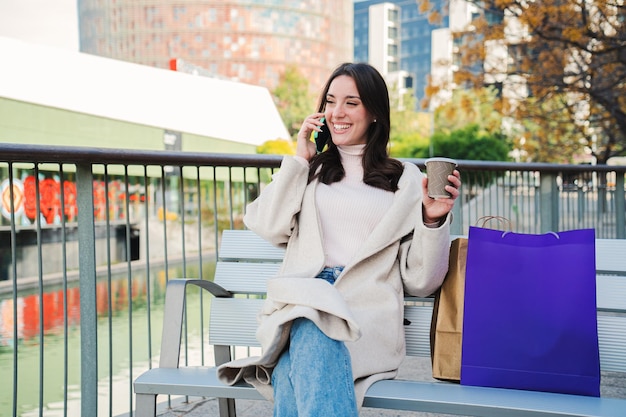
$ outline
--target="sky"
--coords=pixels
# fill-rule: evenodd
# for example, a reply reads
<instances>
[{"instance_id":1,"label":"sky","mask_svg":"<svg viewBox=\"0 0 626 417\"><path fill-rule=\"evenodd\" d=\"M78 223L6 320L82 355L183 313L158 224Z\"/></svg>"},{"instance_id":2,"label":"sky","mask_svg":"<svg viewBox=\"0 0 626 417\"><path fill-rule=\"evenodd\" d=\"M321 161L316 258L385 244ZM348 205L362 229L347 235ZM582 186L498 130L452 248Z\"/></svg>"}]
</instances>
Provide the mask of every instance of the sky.
<instances>
[{"instance_id":1,"label":"sky","mask_svg":"<svg viewBox=\"0 0 626 417\"><path fill-rule=\"evenodd\" d=\"M78 23L77 10L77 0L0 0L0 36L18 39L47 46L57 47L74 51L79 51Z\"/></svg>"}]
</instances>

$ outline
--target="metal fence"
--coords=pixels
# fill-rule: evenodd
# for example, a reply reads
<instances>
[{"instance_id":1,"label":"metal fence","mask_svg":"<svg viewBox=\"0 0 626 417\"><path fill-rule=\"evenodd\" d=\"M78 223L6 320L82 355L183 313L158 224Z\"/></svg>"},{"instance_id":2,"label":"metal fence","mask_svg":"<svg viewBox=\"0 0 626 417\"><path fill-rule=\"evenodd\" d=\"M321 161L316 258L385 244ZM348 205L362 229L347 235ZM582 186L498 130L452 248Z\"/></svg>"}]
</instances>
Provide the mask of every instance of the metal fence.
<instances>
[{"instance_id":1,"label":"metal fence","mask_svg":"<svg viewBox=\"0 0 626 417\"><path fill-rule=\"evenodd\" d=\"M211 279L222 229L243 228L242 218L247 204L254 199L280 163L280 156L217 154L37 146L2 144L0 148L0 171L2 214L0 231L0 378L4 383L0 401L0 415L49 415L116 416L133 411L132 380L143 370L156 364L160 339L163 296L167 280L184 276ZM594 227L598 238L626 238L624 180L626 167L529 164L460 161L463 182L462 195L455 207L452 234L465 234L481 217L495 215L508 218L514 231L532 233ZM189 296L181 362L212 365L211 347L207 344L204 324L210 299L198 292ZM423 169L423 160L407 160Z\"/></svg>"}]
</instances>

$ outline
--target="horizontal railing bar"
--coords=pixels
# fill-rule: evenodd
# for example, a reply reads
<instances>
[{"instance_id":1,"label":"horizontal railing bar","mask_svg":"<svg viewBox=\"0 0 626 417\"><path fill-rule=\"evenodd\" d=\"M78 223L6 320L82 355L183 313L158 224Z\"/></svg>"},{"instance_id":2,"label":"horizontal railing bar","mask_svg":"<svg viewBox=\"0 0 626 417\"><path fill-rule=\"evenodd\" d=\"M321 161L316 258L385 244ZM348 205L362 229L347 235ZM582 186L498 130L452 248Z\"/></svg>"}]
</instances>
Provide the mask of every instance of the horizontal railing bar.
<instances>
[{"instance_id":1,"label":"horizontal railing bar","mask_svg":"<svg viewBox=\"0 0 626 417\"><path fill-rule=\"evenodd\" d=\"M268 168L277 167L282 159L280 155L265 155L261 156L254 154L225 154L200 152L136 150L113 148L72 147L68 146L47 146L16 144L1 144L0 151L3 161L11 162L50 163L85 163L123 165L165 165L182 166L257 167Z\"/></svg>"},{"instance_id":2,"label":"horizontal railing bar","mask_svg":"<svg viewBox=\"0 0 626 417\"><path fill-rule=\"evenodd\" d=\"M274 168L279 166L282 159L281 155L239 154L230 154L180 151L140 150L109 148L35 145L4 143L0 148L3 162L22 162L53 163L84 163L107 164L164 165L184 166L188 165L201 166ZM459 166L468 171L532 171L555 172L611 172L626 173L626 165L592 165L558 164L530 162L514 162L459 160ZM412 158L399 158L423 167L426 159Z\"/></svg>"}]
</instances>

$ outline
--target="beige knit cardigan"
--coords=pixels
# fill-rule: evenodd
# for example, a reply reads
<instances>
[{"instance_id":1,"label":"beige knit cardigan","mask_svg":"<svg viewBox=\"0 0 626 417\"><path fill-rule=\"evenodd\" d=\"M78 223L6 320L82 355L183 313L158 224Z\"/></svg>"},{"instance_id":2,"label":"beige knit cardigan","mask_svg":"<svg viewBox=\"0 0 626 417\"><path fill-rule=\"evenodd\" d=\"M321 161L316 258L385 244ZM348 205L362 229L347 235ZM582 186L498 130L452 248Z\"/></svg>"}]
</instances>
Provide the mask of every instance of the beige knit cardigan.
<instances>
[{"instance_id":1,"label":"beige knit cardigan","mask_svg":"<svg viewBox=\"0 0 626 417\"><path fill-rule=\"evenodd\" d=\"M403 295L428 296L440 286L447 271L449 251L449 216L441 227L433 229L423 226L421 180L422 174L415 165L406 163L390 208L362 246L354 260L346 266L334 286L315 278L324 266L324 256L314 196L317 181L307 184L308 168L287 155L283 160L280 170L256 200L249 205L244 220L247 227L274 244L287 248L279 274L268 282L267 299L260 313L257 335L263 349L262 356L233 361L218 367L218 377L228 385L243 379L255 386L265 398L272 400L273 392L270 383L271 372L288 340L291 322L297 317L306 317L314 321L328 336L345 342L351 356L357 401L361 406L367 388L377 380L394 378L405 355L405 338L403 326Z\"/></svg>"}]
</instances>

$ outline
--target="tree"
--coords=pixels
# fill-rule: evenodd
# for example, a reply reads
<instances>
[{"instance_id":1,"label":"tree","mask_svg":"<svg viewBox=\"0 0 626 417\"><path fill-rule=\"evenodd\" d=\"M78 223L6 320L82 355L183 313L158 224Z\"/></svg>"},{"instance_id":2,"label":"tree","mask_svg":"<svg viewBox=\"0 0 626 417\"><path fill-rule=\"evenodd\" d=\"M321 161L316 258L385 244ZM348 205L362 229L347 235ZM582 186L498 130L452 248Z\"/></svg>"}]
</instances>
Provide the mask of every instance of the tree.
<instances>
[{"instance_id":1,"label":"tree","mask_svg":"<svg viewBox=\"0 0 626 417\"><path fill-rule=\"evenodd\" d=\"M503 134L491 133L482 130L478 124L471 124L463 128L447 133L439 131L432 137L434 156L439 156L448 157L456 159L493 161L506 161L511 150L510 146L507 139Z\"/></svg>"},{"instance_id":2,"label":"tree","mask_svg":"<svg viewBox=\"0 0 626 417\"><path fill-rule=\"evenodd\" d=\"M518 135L515 135L515 147L519 152L519 160L526 161L539 161L553 163L576 163L582 161L580 150L585 144L581 137L579 129L568 120L568 114L563 114L567 108L560 103L561 98L555 97L551 99L540 101L533 98L528 99L528 106L536 106L538 111L536 117L526 119L521 122L521 128Z\"/></svg>"},{"instance_id":3,"label":"tree","mask_svg":"<svg viewBox=\"0 0 626 417\"><path fill-rule=\"evenodd\" d=\"M429 137L422 136L417 131L412 133L408 133L398 136L391 142L390 151L390 155L397 158L427 158L429 155L429 145L430 141Z\"/></svg>"},{"instance_id":4,"label":"tree","mask_svg":"<svg viewBox=\"0 0 626 417\"><path fill-rule=\"evenodd\" d=\"M502 133L502 114L498 111L501 106L496 90L490 86L485 88L471 89L458 89L453 91L451 99L446 103L441 105L436 109L435 116L436 121L434 126L445 133L464 128L472 124L476 124L483 130L489 133L498 134Z\"/></svg>"},{"instance_id":5,"label":"tree","mask_svg":"<svg viewBox=\"0 0 626 417\"><path fill-rule=\"evenodd\" d=\"M407 110L413 108L412 94L403 110L392 110L392 155L397 157L426 158L431 155L431 146L434 142L443 140L447 143L454 143L449 148L456 148L460 153L454 155L460 159L473 159L486 160L484 155L472 151L472 144L467 141L474 140L478 141L475 145L480 148L487 137L494 141L496 149L504 151L494 160L502 160L507 157L511 142L503 133L501 114L497 110L501 101L495 89L488 87L484 88L464 90L460 89L454 91L449 101L439 106L434 113L426 112L419 113ZM396 101L392 91L391 96L392 105ZM506 145L503 149L502 144Z\"/></svg>"},{"instance_id":6,"label":"tree","mask_svg":"<svg viewBox=\"0 0 626 417\"><path fill-rule=\"evenodd\" d=\"M390 106L390 154L395 157L412 158L420 158L424 157L424 149L426 149L426 157L429 143L431 119L430 121L427 113L415 112L416 99L411 88L400 93L394 83L389 90Z\"/></svg>"},{"instance_id":7,"label":"tree","mask_svg":"<svg viewBox=\"0 0 626 417\"><path fill-rule=\"evenodd\" d=\"M273 140L267 141L262 144L258 146L256 150L258 154L267 154L290 155L295 155L295 142L287 140L280 139Z\"/></svg>"},{"instance_id":8,"label":"tree","mask_svg":"<svg viewBox=\"0 0 626 417\"><path fill-rule=\"evenodd\" d=\"M432 139L433 145L434 156L441 156L461 160L505 161L509 159L511 148L507 139L504 135L497 133L490 133L482 130L478 124L470 124L463 128L447 133L440 131L436 132ZM470 171L463 173L463 181L465 185L469 190L469 195L474 195L474 187L485 187L503 174L497 172L483 173Z\"/></svg>"},{"instance_id":9,"label":"tree","mask_svg":"<svg viewBox=\"0 0 626 417\"><path fill-rule=\"evenodd\" d=\"M412 89L407 89L402 92L399 91L395 83L389 86L390 116L390 139L393 140L408 133L412 134L420 130L421 127L418 118L418 114L415 110L416 100ZM427 132L419 132L424 134Z\"/></svg>"},{"instance_id":10,"label":"tree","mask_svg":"<svg viewBox=\"0 0 626 417\"><path fill-rule=\"evenodd\" d=\"M509 99L502 104L501 113L516 120L521 127L524 122L532 121L538 126L552 125L577 136L576 142L578 154L587 151L597 158L597 163L604 164L611 156L626 155L626 7L622 0L466 0L483 12L463 30L452 34L460 54L453 59L459 70L455 72L454 86L475 87L491 84L501 86L503 95ZM422 10L426 11L433 6L427 1ZM435 19L438 14L430 12Z\"/></svg>"},{"instance_id":11,"label":"tree","mask_svg":"<svg viewBox=\"0 0 626 417\"><path fill-rule=\"evenodd\" d=\"M301 124L307 115L315 111L315 99L309 88L309 82L302 74L295 65L289 65L282 75L279 83L274 90L273 93L278 110L287 128L291 138L295 140Z\"/></svg>"}]
</instances>

